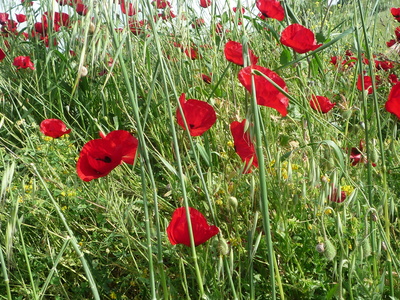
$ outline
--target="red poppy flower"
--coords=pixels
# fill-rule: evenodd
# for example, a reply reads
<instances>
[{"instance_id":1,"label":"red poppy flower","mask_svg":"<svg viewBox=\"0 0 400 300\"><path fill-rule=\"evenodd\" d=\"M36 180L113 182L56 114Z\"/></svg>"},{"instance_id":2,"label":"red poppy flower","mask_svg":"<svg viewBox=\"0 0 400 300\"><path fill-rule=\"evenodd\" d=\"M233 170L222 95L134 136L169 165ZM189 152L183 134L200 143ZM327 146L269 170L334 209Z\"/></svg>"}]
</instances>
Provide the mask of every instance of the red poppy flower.
<instances>
[{"instance_id":1,"label":"red poppy flower","mask_svg":"<svg viewBox=\"0 0 400 300\"><path fill-rule=\"evenodd\" d=\"M194 99L190 99L186 100L183 92L179 99L180 104L191 136L199 136L212 127L212 126L216 121L216 114L214 109L211 105L206 102ZM176 115L178 124L185 130L185 125L182 116L178 107L176 111Z\"/></svg>"},{"instance_id":2,"label":"red poppy flower","mask_svg":"<svg viewBox=\"0 0 400 300\"><path fill-rule=\"evenodd\" d=\"M5 25L9 19L9 14L7 13L0 13L0 23L1 25Z\"/></svg>"},{"instance_id":3,"label":"red poppy flower","mask_svg":"<svg viewBox=\"0 0 400 300\"><path fill-rule=\"evenodd\" d=\"M45 135L54 138L58 138L62 136L71 132L71 129L67 129L67 128L64 122L58 119L46 119L41 122L40 127L40 131Z\"/></svg>"},{"instance_id":4,"label":"red poppy flower","mask_svg":"<svg viewBox=\"0 0 400 300\"><path fill-rule=\"evenodd\" d=\"M385 108L388 112L393 114L397 116L398 119L400 119L400 83L397 83L392 87L388 97L388 99L385 104Z\"/></svg>"},{"instance_id":5,"label":"red poppy flower","mask_svg":"<svg viewBox=\"0 0 400 300\"><path fill-rule=\"evenodd\" d=\"M343 191L342 190L339 196L338 191L338 189L337 188L332 186L332 190L330 195L329 195L328 199L333 202L340 203L344 202L344 201L346 198L347 197L345 192Z\"/></svg>"},{"instance_id":6,"label":"red poppy flower","mask_svg":"<svg viewBox=\"0 0 400 300\"><path fill-rule=\"evenodd\" d=\"M381 61L375 60L375 66L377 70L388 70L394 68L394 64L390 61Z\"/></svg>"},{"instance_id":7,"label":"red poppy flower","mask_svg":"<svg viewBox=\"0 0 400 300\"><path fill-rule=\"evenodd\" d=\"M199 59L199 55L197 50L193 48L190 47L188 50L187 47L184 51L185 55L189 58L193 60L197 59L198 57Z\"/></svg>"},{"instance_id":8,"label":"red poppy flower","mask_svg":"<svg viewBox=\"0 0 400 300\"><path fill-rule=\"evenodd\" d=\"M133 164L134 162L138 146L138 140L127 131L123 130L115 130L106 135L102 133L99 135L105 140L109 141L115 145L115 152L120 153L122 161L128 164Z\"/></svg>"},{"instance_id":9,"label":"red poppy flower","mask_svg":"<svg viewBox=\"0 0 400 300\"><path fill-rule=\"evenodd\" d=\"M259 75L252 75L254 76L257 104L264 106L270 107L275 109L283 116L287 116L287 108L290 100L286 97L267 80L263 76ZM286 85L283 79L277 74L269 69L260 66L254 65L253 66L249 66L239 71L238 77L243 86L251 93L252 92L251 83L252 70L257 70L264 74L268 77L284 90L287 91Z\"/></svg>"},{"instance_id":10,"label":"red poppy flower","mask_svg":"<svg viewBox=\"0 0 400 300\"><path fill-rule=\"evenodd\" d=\"M264 17L269 18L278 19L276 20L281 21L284 19L285 13L285 12L279 1L273 0L257 0L256 5L257 7L263 15Z\"/></svg>"},{"instance_id":11,"label":"red poppy flower","mask_svg":"<svg viewBox=\"0 0 400 300\"><path fill-rule=\"evenodd\" d=\"M130 164L133 164L137 149L138 143L137 139L128 132L123 130L118 130L111 132L107 135L101 134L102 138L92 140L85 144L82 149L77 164L77 171L78 175L82 180L87 181L106 176L117 166L123 162Z\"/></svg>"},{"instance_id":12,"label":"red poppy flower","mask_svg":"<svg viewBox=\"0 0 400 300\"><path fill-rule=\"evenodd\" d=\"M400 22L400 8L391 8L390 11L393 17L399 22Z\"/></svg>"},{"instance_id":13,"label":"red poppy flower","mask_svg":"<svg viewBox=\"0 0 400 300\"><path fill-rule=\"evenodd\" d=\"M225 58L229 61L234 63L240 66L244 66L243 51L243 47L241 43L233 41L228 41L225 45L224 50ZM250 60L250 63L254 65L258 63L258 57L254 55L254 53L249 48L248 52Z\"/></svg>"},{"instance_id":14,"label":"red poppy flower","mask_svg":"<svg viewBox=\"0 0 400 300\"><path fill-rule=\"evenodd\" d=\"M373 92L372 84L372 80L370 76L363 76L363 78L360 74L358 77L357 84L357 89L361 91L363 90L362 87L362 79L364 83L364 90L365 90L369 93L367 94L372 94Z\"/></svg>"},{"instance_id":15,"label":"red poppy flower","mask_svg":"<svg viewBox=\"0 0 400 300\"><path fill-rule=\"evenodd\" d=\"M299 24L295 23L288 26L282 31L280 41L282 44L291 48L296 52L301 54L306 52L315 50L323 44L316 44L315 36L313 32L307 28Z\"/></svg>"},{"instance_id":16,"label":"red poppy flower","mask_svg":"<svg viewBox=\"0 0 400 300\"><path fill-rule=\"evenodd\" d=\"M165 9L167 7L171 7L171 6L170 2L169 2L165 0L156 0L151 3L155 4L156 8L159 9Z\"/></svg>"},{"instance_id":17,"label":"red poppy flower","mask_svg":"<svg viewBox=\"0 0 400 300\"><path fill-rule=\"evenodd\" d=\"M230 130L234 140L235 151L246 165L245 166L244 173L250 173L251 171L250 166L258 167L258 161L253 143L252 143L250 135L248 131L244 132L246 122L246 118L241 122L235 121L230 124Z\"/></svg>"},{"instance_id":18,"label":"red poppy flower","mask_svg":"<svg viewBox=\"0 0 400 300\"><path fill-rule=\"evenodd\" d=\"M0 48L0 61L2 61L6 56L5 52Z\"/></svg>"},{"instance_id":19,"label":"red poppy flower","mask_svg":"<svg viewBox=\"0 0 400 300\"><path fill-rule=\"evenodd\" d=\"M390 83L395 84L399 82L399 80L396 74L390 74L389 76L388 74L388 79Z\"/></svg>"},{"instance_id":20,"label":"red poppy flower","mask_svg":"<svg viewBox=\"0 0 400 300\"><path fill-rule=\"evenodd\" d=\"M211 5L211 0L200 0L200 6L204 8L206 8Z\"/></svg>"},{"instance_id":21,"label":"red poppy flower","mask_svg":"<svg viewBox=\"0 0 400 300\"><path fill-rule=\"evenodd\" d=\"M327 98L322 96L318 96L312 95L312 99L310 100L310 104L311 108L315 110L320 112L325 113L329 112L336 104L337 103L333 103Z\"/></svg>"},{"instance_id":22,"label":"red poppy flower","mask_svg":"<svg viewBox=\"0 0 400 300\"><path fill-rule=\"evenodd\" d=\"M22 23L26 21L27 19L25 14L16 14L16 18L18 23Z\"/></svg>"},{"instance_id":23,"label":"red poppy flower","mask_svg":"<svg viewBox=\"0 0 400 300\"><path fill-rule=\"evenodd\" d=\"M202 26L206 25L205 24L205 20L202 18L198 18L200 19L196 19L194 23L190 24L192 25L192 28L196 28Z\"/></svg>"},{"instance_id":24,"label":"red poppy flower","mask_svg":"<svg viewBox=\"0 0 400 300\"><path fill-rule=\"evenodd\" d=\"M107 175L117 166L121 163L121 155L115 151L115 145L109 141L102 139L94 139L85 144L82 149L77 163L77 173L80 178L84 181L90 181Z\"/></svg>"},{"instance_id":25,"label":"red poppy flower","mask_svg":"<svg viewBox=\"0 0 400 300\"><path fill-rule=\"evenodd\" d=\"M180 207L175 210L172 216L172 219L168 226L166 230L169 240L172 245L178 244L182 244L190 247L190 236L186 214L186 211L184 207ZM190 218L195 246L202 244L209 240L209 239L219 233L219 228L215 226L210 226L207 221L203 214L202 214L197 210L189 206Z\"/></svg>"},{"instance_id":26,"label":"red poppy flower","mask_svg":"<svg viewBox=\"0 0 400 300\"><path fill-rule=\"evenodd\" d=\"M19 56L15 58L14 59L13 65L18 67L16 68L19 69L24 69L29 68L33 70L35 69L34 66L34 65L31 61L29 56Z\"/></svg>"},{"instance_id":27,"label":"red poppy flower","mask_svg":"<svg viewBox=\"0 0 400 300\"><path fill-rule=\"evenodd\" d=\"M128 9L127 11L125 5L125 0L121 0L120 3L121 12L124 14L127 14L128 16L132 16L136 14L135 8L134 7L132 3L128 3Z\"/></svg>"},{"instance_id":28,"label":"red poppy flower","mask_svg":"<svg viewBox=\"0 0 400 300\"><path fill-rule=\"evenodd\" d=\"M201 74L202 79L205 83L210 84L212 80L211 77L205 74ZM1 56L0 59L1 61Z\"/></svg>"},{"instance_id":29,"label":"red poppy flower","mask_svg":"<svg viewBox=\"0 0 400 300\"><path fill-rule=\"evenodd\" d=\"M129 28L131 32L135 35L140 35L144 29L145 22L144 21L144 20L139 21L135 20L129 20L128 23Z\"/></svg>"},{"instance_id":30,"label":"red poppy flower","mask_svg":"<svg viewBox=\"0 0 400 300\"><path fill-rule=\"evenodd\" d=\"M67 13L63 13L55 12L54 14L54 18L53 20L54 24L58 25L59 26L69 26L69 15Z\"/></svg>"},{"instance_id":31,"label":"red poppy flower","mask_svg":"<svg viewBox=\"0 0 400 300\"><path fill-rule=\"evenodd\" d=\"M77 3L76 8L76 12L80 15L85 17L88 12L88 7L82 3Z\"/></svg>"}]
</instances>

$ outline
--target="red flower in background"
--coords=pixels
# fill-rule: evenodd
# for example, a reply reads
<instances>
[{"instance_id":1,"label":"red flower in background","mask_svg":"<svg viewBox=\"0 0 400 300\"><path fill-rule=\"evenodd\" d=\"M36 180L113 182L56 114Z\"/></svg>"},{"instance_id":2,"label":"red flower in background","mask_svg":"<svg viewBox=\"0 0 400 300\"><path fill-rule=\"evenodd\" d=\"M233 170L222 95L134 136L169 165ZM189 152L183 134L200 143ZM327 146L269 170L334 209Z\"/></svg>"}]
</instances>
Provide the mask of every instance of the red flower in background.
<instances>
[{"instance_id":1,"label":"red flower in background","mask_svg":"<svg viewBox=\"0 0 400 300\"><path fill-rule=\"evenodd\" d=\"M273 0L257 0L256 5L264 17L269 18L278 19L276 20L281 21L284 19L285 13L285 12L279 1Z\"/></svg>"},{"instance_id":2,"label":"red flower in background","mask_svg":"<svg viewBox=\"0 0 400 300\"><path fill-rule=\"evenodd\" d=\"M364 159L362 151L363 151L365 143L363 140L361 140L358 148L356 147L351 148L350 155L350 161L352 166L354 166L361 162L366 162L366 160Z\"/></svg>"},{"instance_id":3,"label":"red flower in background","mask_svg":"<svg viewBox=\"0 0 400 300\"><path fill-rule=\"evenodd\" d=\"M230 130L234 140L235 151L239 156L245 164L244 173L250 173L251 171L250 166L258 167L258 161L254 147L249 132L244 130L245 129L246 119L241 122L235 121L230 124Z\"/></svg>"},{"instance_id":4,"label":"red flower in background","mask_svg":"<svg viewBox=\"0 0 400 300\"><path fill-rule=\"evenodd\" d=\"M395 84L399 82L398 78L396 74L390 74L389 76L388 74L388 79L390 83Z\"/></svg>"},{"instance_id":5,"label":"red flower in background","mask_svg":"<svg viewBox=\"0 0 400 300\"><path fill-rule=\"evenodd\" d=\"M120 3L121 12L124 14L127 14L128 16L132 16L136 14L135 7L134 9L133 3L128 3L128 10L126 10L125 1L126 0L121 0Z\"/></svg>"},{"instance_id":6,"label":"red flower in background","mask_svg":"<svg viewBox=\"0 0 400 300\"><path fill-rule=\"evenodd\" d=\"M18 23L22 23L26 21L27 19L25 14L16 14L16 18Z\"/></svg>"},{"instance_id":7,"label":"red flower in background","mask_svg":"<svg viewBox=\"0 0 400 300\"><path fill-rule=\"evenodd\" d=\"M82 3L77 3L76 6L76 12L80 15L85 17L88 12L88 7Z\"/></svg>"},{"instance_id":8,"label":"red flower in background","mask_svg":"<svg viewBox=\"0 0 400 300\"><path fill-rule=\"evenodd\" d=\"M280 41L282 44L291 48L296 52L301 54L306 52L315 50L323 44L316 44L315 36L313 32L307 28L299 24L295 23L290 25L283 30L281 34Z\"/></svg>"},{"instance_id":9,"label":"red flower in background","mask_svg":"<svg viewBox=\"0 0 400 300\"><path fill-rule=\"evenodd\" d=\"M336 104L337 103L332 103L327 97L319 96L312 95L312 99L310 100L310 104L311 108L317 111L324 113L328 113Z\"/></svg>"},{"instance_id":10,"label":"red flower in background","mask_svg":"<svg viewBox=\"0 0 400 300\"><path fill-rule=\"evenodd\" d=\"M198 51L195 49L190 47L190 48L187 49L187 47L184 51L185 55L189 58L193 60L198 59L199 57Z\"/></svg>"},{"instance_id":11,"label":"red flower in background","mask_svg":"<svg viewBox=\"0 0 400 300\"><path fill-rule=\"evenodd\" d=\"M399 22L400 22L400 8L391 8L390 11L393 17Z\"/></svg>"},{"instance_id":12,"label":"red flower in background","mask_svg":"<svg viewBox=\"0 0 400 300\"><path fill-rule=\"evenodd\" d=\"M182 244L190 247L190 235L188 227L188 222L187 220L185 207L180 207L175 210L172 216L171 221L166 229L169 240L172 245L178 244ZM197 246L204 243L214 236L219 233L219 228L215 226L210 226L207 221L203 214L202 214L197 210L189 206L190 217L190 221L192 226L192 230L194 241L195 246Z\"/></svg>"},{"instance_id":13,"label":"red flower in background","mask_svg":"<svg viewBox=\"0 0 400 300\"><path fill-rule=\"evenodd\" d=\"M123 130L111 131L108 135L101 134L102 138L100 139L95 139L88 142L82 148L77 164L77 173L80 178L85 181L90 181L107 175L117 166L123 162L130 164L133 164L138 145L138 140L128 132Z\"/></svg>"},{"instance_id":14,"label":"red flower in background","mask_svg":"<svg viewBox=\"0 0 400 300\"><path fill-rule=\"evenodd\" d=\"M31 61L29 56L19 56L15 58L14 57L13 65L18 67L16 68L19 69L24 69L29 68L33 70L35 69L34 66L34 65Z\"/></svg>"},{"instance_id":15,"label":"red flower in background","mask_svg":"<svg viewBox=\"0 0 400 300\"><path fill-rule=\"evenodd\" d=\"M62 136L71 132L71 129L67 129L66 124L62 121L58 119L46 119L41 122L40 127L40 131L45 135L54 138L58 138Z\"/></svg>"},{"instance_id":16,"label":"red flower in background","mask_svg":"<svg viewBox=\"0 0 400 300\"><path fill-rule=\"evenodd\" d=\"M398 119L400 119L400 83L397 83L392 87L388 97L388 99L385 104L385 108L388 112L393 114L397 116Z\"/></svg>"},{"instance_id":17,"label":"red flower in background","mask_svg":"<svg viewBox=\"0 0 400 300\"><path fill-rule=\"evenodd\" d=\"M337 188L332 186L332 190L331 193L328 198L331 201L337 203L343 203L346 198L347 197L345 192L343 191L342 190L339 196L338 191L338 189Z\"/></svg>"},{"instance_id":18,"label":"red flower in background","mask_svg":"<svg viewBox=\"0 0 400 300\"><path fill-rule=\"evenodd\" d=\"M375 61L375 66L377 70L386 70L384 71L394 68L394 64L390 61L381 61L375 60L374 63Z\"/></svg>"},{"instance_id":19,"label":"red flower in background","mask_svg":"<svg viewBox=\"0 0 400 300\"><path fill-rule=\"evenodd\" d=\"M204 8L206 8L211 5L211 0L200 0L200 6Z\"/></svg>"},{"instance_id":20,"label":"red flower in background","mask_svg":"<svg viewBox=\"0 0 400 300\"><path fill-rule=\"evenodd\" d=\"M244 66L243 51L243 47L241 43L233 41L228 41L225 45L224 50L225 58L229 61L234 63L240 66ZM258 57L254 55L254 53L249 48L248 52L250 60L250 63L253 65L257 64L258 60Z\"/></svg>"},{"instance_id":21,"label":"red flower in background","mask_svg":"<svg viewBox=\"0 0 400 300\"><path fill-rule=\"evenodd\" d=\"M159 9L165 9L167 7L171 7L171 6L170 2L169 2L165 0L156 0L151 3L155 4L156 8Z\"/></svg>"},{"instance_id":22,"label":"red flower in background","mask_svg":"<svg viewBox=\"0 0 400 300\"><path fill-rule=\"evenodd\" d=\"M209 76L205 74L201 74L201 77L204 82L208 84L210 84L212 82L212 78ZM1 61L1 57L0 55L0 59Z\"/></svg>"},{"instance_id":23,"label":"red flower in background","mask_svg":"<svg viewBox=\"0 0 400 300\"><path fill-rule=\"evenodd\" d=\"M290 100L286 97L266 79L260 75L252 75L254 76L257 104L264 106L270 107L275 109L283 116L287 116L287 108ZM286 85L283 79L279 75L272 71L266 68L256 65L252 65L254 66L249 66L239 71L238 77L243 86L251 93L252 91L251 82L252 70L257 70L264 74L284 90L287 91Z\"/></svg>"},{"instance_id":24,"label":"red flower in background","mask_svg":"<svg viewBox=\"0 0 400 300\"><path fill-rule=\"evenodd\" d=\"M6 56L5 52L0 48L0 61L2 61Z\"/></svg>"},{"instance_id":25,"label":"red flower in background","mask_svg":"<svg viewBox=\"0 0 400 300\"><path fill-rule=\"evenodd\" d=\"M7 13L0 13L0 24L3 25L7 24L7 23L9 20L9 14Z\"/></svg>"},{"instance_id":26,"label":"red flower in background","mask_svg":"<svg viewBox=\"0 0 400 300\"><path fill-rule=\"evenodd\" d=\"M212 126L216 121L216 114L214 109L211 105L206 102L194 99L190 99L186 100L183 92L179 99L180 104L191 136L199 136L212 127ZM176 111L176 115L178 124L184 129L186 129L184 121L178 107Z\"/></svg>"},{"instance_id":27,"label":"red flower in background","mask_svg":"<svg viewBox=\"0 0 400 300\"><path fill-rule=\"evenodd\" d=\"M363 90L362 86L362 82L364 82L364 90L365 90L369 93L367 94L372 94L373 92L372 82L372 78L369 76L363 76L359 75L358 77L357 84L357 89L361 91ZM381 79L380 78L377 74L375 77L376 82L377 82Z\"/></svg>"},{"instance_id":28,"label":"red flower in background","mask_svg":"<svg viewBox=\"0 0 400 300\"><path fill-rule=\"evenodd\" d=\"M136 20L128 20L128 25L131 32L135 35L139 35L143 32L145 25L145 21L143 20L138 21Z\"/></svg>"}]
</instances>

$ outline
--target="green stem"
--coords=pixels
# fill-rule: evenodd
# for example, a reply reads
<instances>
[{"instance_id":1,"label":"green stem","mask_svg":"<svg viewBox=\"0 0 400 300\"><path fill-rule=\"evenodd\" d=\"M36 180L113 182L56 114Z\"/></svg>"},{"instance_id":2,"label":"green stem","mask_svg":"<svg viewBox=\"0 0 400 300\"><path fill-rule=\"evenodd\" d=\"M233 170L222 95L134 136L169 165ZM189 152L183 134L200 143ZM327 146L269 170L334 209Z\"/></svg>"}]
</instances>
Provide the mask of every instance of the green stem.
<instances>
[{"instance_id":1,"label":"green stem","mask_svg":"<svg viewBox=\"0 0 400 300\"><path fill-rule=\"evenodd\" d=\"M252 76L252 86L251 107L253 112L254 118L254 132L256 139L256 153L259 164L260 197L263 226L265 231L265 236L267 245L268 253L268 257L270 272L270 279L271 285L272 299L275 300L276 298L276 294L274 264L274 250L272 242L270 222L269 211L269 204L267 187L266 182L267 182L263 152L263 148L260 124L259 109L256 99L256 92L254 80L254 76Z\"/></svg>"}]
</instances>

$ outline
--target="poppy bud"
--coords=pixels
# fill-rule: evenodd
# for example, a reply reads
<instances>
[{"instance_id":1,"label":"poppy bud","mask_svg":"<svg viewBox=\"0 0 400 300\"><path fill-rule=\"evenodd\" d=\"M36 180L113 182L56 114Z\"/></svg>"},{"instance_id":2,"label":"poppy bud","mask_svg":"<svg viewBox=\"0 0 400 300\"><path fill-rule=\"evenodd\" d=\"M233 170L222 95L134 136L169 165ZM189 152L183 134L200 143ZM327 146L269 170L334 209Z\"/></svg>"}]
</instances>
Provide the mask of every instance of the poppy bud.
<instances>
[{"instance_id":1,"label":"poppy bud","mask_svg":"<svg viewBox=\"0 0 400 300\"><path fill-rule=\"evenodd\" d=\"M387 247L385 242L383 241L382 240L381 247L382 245L382 250L387 251Z\"/></svg>"},{"instance_id":2,"label":"poppy bud","mask_svg":"<svg viewBox=\"0 0 400 300\"><path fill-rule=\"evenodd\" d=\"M371 155L371 161L373 165L377 163L379 160L379 155L377 150L376 147L374 147L372 152Z\"/></svg>"},{"instance_id":3,"label":"poppy bud","mask_svg":"<svg viewBox=\"0 0 400 300\"><path fill-rule=\"evenodd\" d=\"M226 255L228 254L230 249L229 250L229 246L228 244L224 238L220 238L218 242L217 248L220 254L222 255Z\"/></svg>"},{"instance_id":4,"label":"poppy bud","mask_svg":"<svg viewBox=\"0 0 400 300\"><path fill-rule=\"evenodd\" d=\"M362 244L363 256L364 257L366 258L367 257L371 256L372 250L369 238L365 238Z\"/></svg>"},{"instance_id":5,"label":"poppy bud","mask_svg":"<svg viewBox=\"0 0 400 300\"><path fill-rule=\"evenodd\" d=\"M371 216L371 220L375 222L378 220L378 217L376 213L372 213Z\"/></svg>"},{"instance_id":6,"label":"poppy bud","mask_svg":"<svg viewBox=\"0 0 400 300\"><path fill-rule=\"evenodd\" d=\"M319 253L324 253L325 251L325 247L324 243L318 243L316 246L316 251Z\"/></svg>"},{"instance_id":7,"label":"poppy bud","mask_svg":"<svg viewBox=\"0 0 400 300\"><path fill-rule=\"evenodd\" d=\"M95 24L91 22L89 25L89 33L92 34L94 33L96 28Z\"/></svg>"},{"instance_id":8,"label":"poppy bud","mask_svg":"<svg viewBox=\"0 0 400 300\"><path fill-rule=\"evenodd\" d=\"M352 114L352 110L350 109L346 110L343 110L341 114L343 118L343 119L347 120L350 119L350 118Z\"/></svg>"},{"instance_id":9,"label":"poppy bud","mask_svg":"<svg viewBox=\"0 0 400 300\"><path fill-rule=\"evenodd\" d=\"M81 66L79 70L79 74L80 76L85 77L88 73L88 71L86 67L82 66Z\"/></svg>"},{"instance_id":10,"label":"poppy bud","mask_svg":"<svg viewBox=\"0 0 400 300\"><path fill-rule=\"evenodd\" d=\"M336 249L334 245L332 244L330 240L326 238L325 241L325 251L323 252L325 257L330 261L332 261L336 255Z\"/></svg>"},{"instance_id":11,"label":"poppy bud","mask_svg":"<svg viewBox=\"0 0 400 300\"><path fill-rule=\"evenodd\" d=\"M236 209L238 205L238 201L236 197L231 196L228 200L229 200L228 202L230 206L234 209Z\"/></svg>"}]
</instances>

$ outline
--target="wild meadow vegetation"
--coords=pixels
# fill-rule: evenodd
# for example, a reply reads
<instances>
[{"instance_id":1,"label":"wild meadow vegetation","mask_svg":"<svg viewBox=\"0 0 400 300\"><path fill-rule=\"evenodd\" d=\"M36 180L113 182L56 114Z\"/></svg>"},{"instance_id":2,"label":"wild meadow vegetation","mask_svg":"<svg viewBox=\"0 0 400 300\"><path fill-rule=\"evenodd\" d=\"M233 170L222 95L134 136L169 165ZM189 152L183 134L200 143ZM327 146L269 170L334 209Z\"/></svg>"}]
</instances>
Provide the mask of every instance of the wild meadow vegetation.
<instances>
[{"instance_id":1,"label":"wild meadow vegetation","mask_svg":"<svg viewBox=\"0 0 400 300\"><path fill-rule=\"evenodd\" d=\"M400 33L400 1L348 0L329 7L325 1L285 0L232 1L182 0L172 3L160 0L114 1L29 1L7 3L0 15L0 179L0 299L400 299L400 244L399 211L400 185L400 150L398 122L400 115L399 51Z\"/></svg>"}]
</instances>

